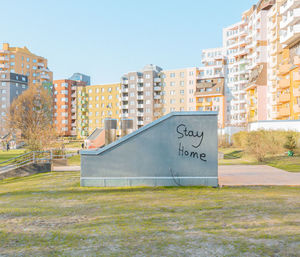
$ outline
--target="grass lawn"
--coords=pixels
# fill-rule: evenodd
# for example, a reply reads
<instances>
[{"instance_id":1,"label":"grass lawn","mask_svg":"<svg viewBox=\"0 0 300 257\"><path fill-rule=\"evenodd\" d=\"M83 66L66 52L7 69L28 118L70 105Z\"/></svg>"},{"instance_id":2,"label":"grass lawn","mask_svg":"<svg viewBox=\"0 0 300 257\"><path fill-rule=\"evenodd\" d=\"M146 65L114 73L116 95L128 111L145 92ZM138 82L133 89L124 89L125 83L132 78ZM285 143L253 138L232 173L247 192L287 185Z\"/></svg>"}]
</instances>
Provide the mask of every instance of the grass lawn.
<instances>
[{"instance_id":1,"label":"grass lawn","mask_svg":"<svg viewBox=\"0 0 300 257\"><path fill-rule=\"evenodd\" d=\"M224 153L224 159L220 160L219 161L219 165L245 165L243 164L252 165L267 165L271 166L291 172L300 172L300 155L298 152L294 157L284 156L268 156L264 162L259 162L252 157L244 153L243 150L236 148L224 148L218 150Z\"/></svg>"},{"instance_id":2,"label":"grass lawn","mask_svg":"<svg viewBox=\"0 0 300 257\"><path fill-rule=\"evenodd\" d=\"M12 150L6 151L0 150L0 162L1 162L5 161L9 159L25 153L26 151L26 149L18 149L16 150Z\"/></svg>"},{"instance_id":3,"label":"grass lawn","mask_svg":"<svg viewBox=\"0 0 300 257\"><path fill-rule=\"evenodd\" d=\"M76 155L68 158L68 165L73 166L80 166L81 161L80 160L80 154L78 155Z\"/></svg>"},{"instance_id":4,"label":"grass lawn","mask_svg":"<svg viewBox=\"0 0 300 257\"><path fill-rule=\"evenodd\" d=\"M300 256L300 187L265 187L215 188L192 187L180 188L120 188L112 189L90 188L79 188L79 172L53 172L22 178L0 181L0 256L7 256L296 256Z\"/></svg>"}]
</instances>

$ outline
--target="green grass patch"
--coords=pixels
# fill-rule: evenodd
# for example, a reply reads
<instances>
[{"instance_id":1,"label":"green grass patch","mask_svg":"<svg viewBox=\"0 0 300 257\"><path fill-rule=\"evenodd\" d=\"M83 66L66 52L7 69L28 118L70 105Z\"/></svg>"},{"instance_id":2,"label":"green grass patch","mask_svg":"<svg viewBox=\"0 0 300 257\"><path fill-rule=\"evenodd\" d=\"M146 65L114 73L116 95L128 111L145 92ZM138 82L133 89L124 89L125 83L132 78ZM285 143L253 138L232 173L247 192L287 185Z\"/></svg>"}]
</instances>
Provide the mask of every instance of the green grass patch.
<instances>
[{"instance_id":1,"label":"green grass patch","mask_svg":"<svg viewBox=\"0 0 300 257\"><path fill-rule=\"evenodd\" d=\"M80 166L81 163L80 154L78 155L76 155L68 158L68 165L73 166Z\"/></svg>"},{"instance_id":2,"label":"green grass patch","mask_svg":"<svg viewBox=\"0 0 300 257\"><path fill-rule=\"evenodd\" d=\"M80 188L79 183L79 172L52 172L25 177L0 181L0 250L2 256L300 256L300 187L238 187L234 188L180 187L161 187L149 188L145 187L127 188Z\"/></svg>"},{"instance_id":3,"label":"green grass patch","mask_svg":"<svg viewBox=\"0 0 300 257\"><path fill-rule=\"evenodd\" d=\"M16 157L25 153L27 151L24 149L15 149L17 150L12 150L6 151L0 150L0 162L2 162L12 158Z\"/></svg>"},{"instance_id":4,"label":"green grass patch","mask_svg":"<svg viewBox=\"0 0 300 257\"><path fill-rule=\"evenodd\" d=\"M224 159L220 160L219 161L219 165L267 165L281 169L282 169L289 172L300 172L300 155L297 151L295 155L296 156L291 157L287 156L288 155L282 156L268 156L265 160L264 162L259 162L254 158L251 156L246 154L243 150L235 148L224 148L219 150L224 153Z\"/></svg>"}]
</instances>

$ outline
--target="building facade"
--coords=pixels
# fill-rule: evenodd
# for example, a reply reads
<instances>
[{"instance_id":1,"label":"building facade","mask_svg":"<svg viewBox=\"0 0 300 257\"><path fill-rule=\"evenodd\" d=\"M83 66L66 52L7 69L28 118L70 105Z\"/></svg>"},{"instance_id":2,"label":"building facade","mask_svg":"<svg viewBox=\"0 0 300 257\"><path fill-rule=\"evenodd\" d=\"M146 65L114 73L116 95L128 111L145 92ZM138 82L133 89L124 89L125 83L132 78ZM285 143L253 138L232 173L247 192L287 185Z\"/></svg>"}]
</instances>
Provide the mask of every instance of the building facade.
<instances>
[{"instance_id":1,"label":"building facade","mask_svg":"<svg viewBox=\"0 0 300 257\"><path fill-rule=\"evenodd\" d=\"M71 80L85 82L86 85L90 85L91 84L91 80L90 76L80 73L75 73L68 79Z\"/></svg>"},{"instance_id":2,"label":"building facade","mask_svg":"<svg viewBox=\"0 0 300 257\"><path fill-rule=\"evenodd\" d=\"M159 67L151 64L144 67L142 71L129 72L129 73L123 75L121 79L121 118L128 118L133 119L133 128L137 129L153 121L162 116L162 97L161 93L162 89L161 83L160 72L163 70Z\"/></svg>"},{"instance_id":3,"label":"building facade","mask_svg":"<svg viewBox=\"0 0 300 257\"><path fill-rule=\"evenodd\" d=\"M161 93L162 97L162 114L165 115L171 112L178 111L196 111L196 104L194 94L196 90L197 67L191 67L193 68L188 68L172 70L162 70L159 75L161 78L161 85L162 89Z\"/></svg>"},{"instance_id":4,"label":"building facade","mask_svg":"<svg viewBox=\"0 0 300 257\"><path fill-rule=\"evenodd\" d=\"M82 86L78 87L77 96L78 101L77 110L77 137L81 138L91 135L93 131L97 128L104 128L104 120L107 118L118 119L118 126L120 129L120 116L121 108L120 110L121 99L120 101L121 96L120 92L121 84L119 83L114 83L112 84L94 85L86 86Z\"/></svg>"},{"instance_id":5,"label":"building facade","mask_svg":"<svg viewBox=\"0 0 300 257\"><path fill-rule=\"evenodd\" d=\"M19 74L7 72L6 73L2 72L1 74L0 72L0 137L6 136L7 132L6 123L6 119L11 103L20 95L26 90L28 89L28 80L27 76Z\"/></svg>"},{"instance_id":6,"label":"building facade","mask_svg":"<svg viewBox=\"0 0 300 257\"><path fill-rule=\"evenodd\" d=\"M57 132L59 136L77 136L77 130L76 130L78 122L77 119L77 110L78 102L77 93L78 87L84 87L86 83L77 81L64 79L62 80L55 80L53 89L54 111L54 122Z\"/></svg>"},{"instance_id":7,"label":"building facade","mask_svg":"<svg viewBox=\"0 0 300 257\"><path fill-rule=\"evenodd\" d=\"M5 72L10 72L28 76L28 85L31 86L35 85L39 86L45 83L52 83L53 77L53 73L49 70L48 66L48 62L46 58L36 55L32 53L25 47L22 48L18 47L12 47L7 43L3 43L2 48L0 51L0 73Z\"/></svg>"}]
</instances>

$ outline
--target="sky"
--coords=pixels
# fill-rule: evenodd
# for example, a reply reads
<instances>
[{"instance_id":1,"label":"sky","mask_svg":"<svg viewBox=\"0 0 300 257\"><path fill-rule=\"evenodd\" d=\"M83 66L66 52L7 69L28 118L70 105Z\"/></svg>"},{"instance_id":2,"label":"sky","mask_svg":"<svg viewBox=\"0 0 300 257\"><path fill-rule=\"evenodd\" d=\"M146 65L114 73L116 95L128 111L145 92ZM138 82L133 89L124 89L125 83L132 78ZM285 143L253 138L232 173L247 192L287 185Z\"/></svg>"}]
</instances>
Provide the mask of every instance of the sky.
<instances>
[{"instance_id":1,"label":"sky","mask_svg":"<svg viewBox=\"0 0 300 257\"><path fill-rule=\"evenodd\" d=\"M147 64L155 64L166 70L197 66L201 66L201 49L212 48L222 46L222 29L227 26L240 21L242 13L259 0L216 0L212 1L202 0L154 0L150 1L138 0L47 0L0 0L1 12L1 18L0 43L7 42L12 46L27 46L32 53L48 58L48 68L53 71L54 79L64 79L69 77L75 72L80 72L91 76L92 84L114 83L119 81L121 76L127 72L140 70Z\"/></svg>"}]
</instances>

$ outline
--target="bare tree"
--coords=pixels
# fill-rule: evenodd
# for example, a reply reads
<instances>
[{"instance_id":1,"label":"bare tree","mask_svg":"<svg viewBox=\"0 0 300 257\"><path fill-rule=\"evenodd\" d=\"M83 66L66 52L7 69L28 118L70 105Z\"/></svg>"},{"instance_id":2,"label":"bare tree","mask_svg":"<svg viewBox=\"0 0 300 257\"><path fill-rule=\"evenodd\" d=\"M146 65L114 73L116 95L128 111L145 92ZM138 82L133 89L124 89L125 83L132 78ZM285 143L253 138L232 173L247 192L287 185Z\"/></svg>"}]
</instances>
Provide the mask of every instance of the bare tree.
<instances>
[{"instance_id":1,"label":"bare tree","mask_svg":"<svg viewBox=\"0 0 300 257\"><path fill-rule=\"evenodd\" d=\"M29 149L34 150L42 150L50 147L51 142L53 142L56 137L55 130L53 124L53 118L52 114L53 104L52 98L48 91L41 86L32 86L17 98L13 102L9 110L7 122L8 129L13 133L20 132L23 139L27 144Z\"/></svg>"}]
</instances>

